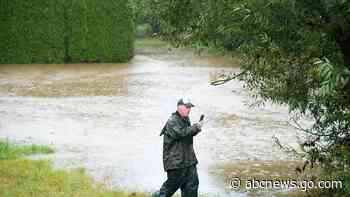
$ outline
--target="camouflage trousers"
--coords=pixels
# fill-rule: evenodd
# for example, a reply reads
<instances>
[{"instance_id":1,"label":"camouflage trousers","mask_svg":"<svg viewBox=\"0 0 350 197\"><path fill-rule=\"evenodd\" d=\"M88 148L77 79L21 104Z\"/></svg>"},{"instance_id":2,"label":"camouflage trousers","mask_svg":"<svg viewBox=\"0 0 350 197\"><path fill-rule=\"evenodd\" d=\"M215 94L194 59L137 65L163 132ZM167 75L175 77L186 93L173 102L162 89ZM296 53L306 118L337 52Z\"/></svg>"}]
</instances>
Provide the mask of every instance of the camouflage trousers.
<instances>
[{"instance_id":1,"label":"camouflage trousers","mask_svg":"<svg viewBox=\"0 0 350 197\"><path fill-rule=\"evenodd\" d=\"M184 168L179 169L169 170L167 172L167 179L163 184L160 189L159 194L160 197L171 197L180 187L181 191L181 197L198 197L198 188L199 182L196 165L192 165L192 166Z\"/></svg>"}]
</instances>

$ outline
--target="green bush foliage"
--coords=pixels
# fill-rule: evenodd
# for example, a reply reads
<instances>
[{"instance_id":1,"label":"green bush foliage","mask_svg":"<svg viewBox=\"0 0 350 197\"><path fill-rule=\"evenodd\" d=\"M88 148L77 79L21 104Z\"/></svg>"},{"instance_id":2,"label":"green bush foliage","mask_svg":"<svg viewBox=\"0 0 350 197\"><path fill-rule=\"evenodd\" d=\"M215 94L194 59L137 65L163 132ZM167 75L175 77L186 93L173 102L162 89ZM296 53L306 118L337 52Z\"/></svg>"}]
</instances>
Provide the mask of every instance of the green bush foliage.
<instances>
[{"instance_id":1,"label":"green bush foliage","mask_svg":"<svg viewBox=\"0 0 350 197\"><path fill-rule=\"evenodd\" d=\"M2 0L0 8L1 18L0 26L1 24L0 39L1 43L0 58L0 63L22 63L45 62L50 63L57 62L61 63L64 57L63 48L63 37L61 36L64 32L62 18L60 18L59 9L53 9L57 4L57 0L50 1L40 0L32 1L6 0Z\"/></svg>"},{"instance_id":2,"label":"green bush foliage","mask_svg":"<svg viewBox=\"0 0 350 197\"><path fill-rule=\"evenodd\" d=\"M133 17L133 13L129 5L128 1L119 0L107 0L103 1L91 0L83 0L79 1L67 0L38 0L34 1L14 0L2 0L0 8L1 17L0 26L2 30L0 33L0 63L17 63L21 64L34 63L52 63L85 62L123 62L129 60L133 55L134 30Z\"/></svg>"}]
</instances>

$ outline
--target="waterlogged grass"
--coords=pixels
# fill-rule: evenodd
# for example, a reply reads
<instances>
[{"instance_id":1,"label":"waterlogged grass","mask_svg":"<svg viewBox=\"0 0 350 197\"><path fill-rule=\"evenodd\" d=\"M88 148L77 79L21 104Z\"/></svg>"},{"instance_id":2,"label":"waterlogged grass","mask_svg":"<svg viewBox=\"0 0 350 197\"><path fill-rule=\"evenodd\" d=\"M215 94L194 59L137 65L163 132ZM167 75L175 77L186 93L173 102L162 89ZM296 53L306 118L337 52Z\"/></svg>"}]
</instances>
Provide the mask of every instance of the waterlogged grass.
<instances>
[{"instance_id":1,"label":"waterlogged grass","mask_svg":"<svg viewBox=\"0 0 350 197\"><path fill-rule=\"evenodd\" d=\"M126 81L124 81L124 77L119 77L117 78L109 78L101 79L98 81L89 81L85 80L75 81L56 81L52 83L48 84L42 83L33 85L23 84L10 84L0 85L0 92L3 92L13 94L17 96L23 96L46 97L56 97L79 96L110 96L126 94L127 92Z\"/></svg>"},{"instance_id":2,"label":"waterlogged grass","mask_svg":"<svg viewBox=\"0 0 350 197\"><path fill-rule=\"evenodd\" d=\"M23 158L24 155L39 153L51 153L54 151L50 147L37 145L21 146L13 145L6 141L0 141L0 197L42 197L46 196L61 197L108 197L146 197L148 194L138 193L130 193L119 190L109 190L102 184L96 183L89 177L85 173L83 169L71 170L72 171L56 170L52 169L51 162L46 160L31 160Z\"/></svg>"},{"instance_id":3,"label":"waterlogged grass","mask_svg":"<svg viewBox=\"0 0 350 197\"><path fill-rule=\"evenodd\" d=\"M65 171L61 170L53 170L49 161L43 160L34 160L36 161L20 158L12 159L0 160L0 196L6 197L21 196L31 196L36 197L53 196L58 197L62 196L87 197L124 197L128 196L145 197L145 194L132 193L132 194L121 191L108 190L101 184L94 183L84 172L84 170Z\"/></svg>"},{"instance_id":4,"label":"waterlogged grass","mask_svg":"<svg viewBox=\"0 0 350 197\"><path fill-rule=\"evenodd\" d=\"M314 189L307 192L303 191L295 191L283 194L281 193L276 195L276 197L328 197L332 196L330 193L319 190Z\"/></svg>"},{"instance_id":5,"label":"waterlogged grass","mask_svg":"<svg viewBox=\"0 0 350 197\"><path fill-rule=\"evenodd\" d=\"M240 180L238 188L234 189L244 192L247 192L248 196L263 196L267 193L273 194L273 196L281 196L288 197L301 196L312 193L316 193L319 191L312 191L306 192L298 190L290 191L286 191L286 188L257 188L256 183L255 186L253 180L262 182L275 181L285 182L290 181L313 180L319 173L320 168L316 168L312 169L308 168L306 169L308 170L301 174L296 172L295 168L302 166L304 162L298 161L243 161L238 163L230 164L218 165L213 173L221 180L225 182L226 185L231 186L232 183L236 184L238 182L231 182L238 179Z\"/></svg>"},{"instance_id":6,"label":"waterlogged grass","mask_svg":"<svg viewBox=\"0 0 350 197\"><path fill-rule=\"evenodd\" d=\"M214 173L219 177L225 181L226 183L230 183L231 180L238 178L241 180L241 188L245 189L246 181L249 180L289 180L296 179L297 175L294 169L302 164L302 162L292 161L243 161L241 162L232 164L228 164L218 165Z\"/></svg>"},{"instance_id":7,"label":"waterlogged grass","mask_svg":"<svg viewBox=\"0 0 350 197\"><path fill-rule=\"evenodd\" d=\"M136 39L135 44L135 53L138 54L152 56L157 56L157 57L161 55L164 58L168 59L171 57L167 57L171 54L174 55L175 53L173 52L179 52L179 50L177 50L169 43L158 38L144 38L140 39Z\"/></svg>"},{"instance_id":8,"label":"waterlogged grass","mask_svg":"<svg viewBox=\"0 0 350 197\"><path fill-rule=\"evenodd\" d=\"M221 50L215 48L207 47L200 47L185 45L183 45L176 47L168 42L164 41L159 38L153 37L155 38L149 38L137 39L135 43L136 54L150 55L167 61L172 60L178 61L179 59L186 60L181 66L199 66L222 67L239 67L240 63L238 56L233 54L225 53Z\"/></svg>"},{"instance_id":9,"label":"waterlogged grass","mask_svg":"<svg viewBox=\"0 0 350 197\"><path fill-rule=\"evenodd\" d=\"M313 181L316 185L318 181L325 180L337 180L336 177L322 175L322 169L316 165L314 168L307 167L303 173L297 173L295 168L303 166L303 162L299 161L243 161L239 163L218 165L213 173L221 180L225 181L225 184L230 187L232 183L236 186L237 182L231 182L238 179L240 180L238 188L233 189L243 192L246 192L247 196L265 196L288 197L325 197L332 196L337 190L328 189L312 188L307 182ZM289 181L297 181L299 185L294 188L272 188L267 185L265 189L262 183L262 188L252 181L253 180L267 183L270 181L279 182L283 184ZM294 187L291 184L290 187ZM340 185L336 186L340 188Z\"/></svg>"},{"instance_id":10,"label":"waterlogged grass","mask_svg":"<svg viewBox=\"0 0 350 197\"><path fill-rule=\"evenodd\" d=\"M20 96L49 97L85 96L108 96L126 94L127 92L127 76L124 72L128 68L129 64L49 64L33 64L29 65L0 65L0 78L4 79L0 84L0 94Z\"/></svg>"},{"instance_id":11,"label":"waterlogged grass","mask_svg":"<svg viewBox=\"0 0 350 197\"><path fill-rule=\"evenodd\" d=\"M7 159L19 157L25 155L36 154L40 153L43 154L47 154L52 153L55 151L53 149L47 146L39 145L32 144L32 145L21 146L10 144L8 141L0 140L0 159Z\"/></svg>"},{"instance_id":12,"label":"waterlogged grass","mask_svg":"<svg viewBox=\"0 0 350 197\"><path fill-rule=\"evenodd\" d=\"M137 39L135 42L135 47L136 49L149 48L166 48L171 46L166 42L161 40L162 39L154 38L144 38L142 39Z\"/></svg>"}]
</instances>

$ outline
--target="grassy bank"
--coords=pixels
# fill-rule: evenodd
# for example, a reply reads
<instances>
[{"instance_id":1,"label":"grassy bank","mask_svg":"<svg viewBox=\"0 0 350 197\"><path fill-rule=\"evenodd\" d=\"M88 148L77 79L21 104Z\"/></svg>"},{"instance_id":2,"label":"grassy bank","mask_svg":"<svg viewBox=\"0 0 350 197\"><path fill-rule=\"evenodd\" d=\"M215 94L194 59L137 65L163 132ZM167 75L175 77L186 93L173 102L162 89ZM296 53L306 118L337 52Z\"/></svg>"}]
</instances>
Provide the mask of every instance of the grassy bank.
<instances>
[{"instance_id":1,"label":"grassy bank","mask_svg":"<svg viewBox=\"0 0 350 197\"><path fill-rule=\"evenodd\" d=\"M233 54L227 51L225 51L221 49L213 47L208 47L193 45L180 45L176 47L169 42L165 40L163 40L159 37L147 37L143 38L140 38L136 39L135 44L135 48L137 52L154 52L162 53L175 52L179 53L184 52L189 53L189 52L199 56L222 56L231 57L234 55Z\"/></svg>"},{"instance_id":2,"label":"grassy bank","mask_svg":"<svg viewBox=\"0 0 350 197\"><path fill-rule=\"evenodd\" d=\"M1 160L6 159L10 159L20 157L20 156L34 154L38 153L47 154L52 153L55 151L51 148L46 146L36 145L35 144L24 146L19 146L11 144L7 141L0 140L0 158Z\"/></svg>"},{"instance_id":3,"label":"grassy bank","mask_svg":"<svg viewBox=\"0 0 350 197\"><path fill-rule=\"evenodd\" d=\"M168 43L164 41L163 42L160 38L156 38L148 37L146 38L142 38L136 39L135 44L135 48L138 49L153 48L166 49L171 47L172 46Z\"/></svg>"},{"instance_id":4,"label":"grassy bank","mask_svg":"<svg viewBox=\"0 0 350 197\"><path fill-rule=\"evenodd\" d=\"M5 141L0 141L0 196L7 197L16 197L33 196L37 197L46 196L64 197L68 196L81 197L125 197L129 196L138 197L145 197L147 194L132 193L116 190L107 190L103 184L96 183L89 177L85 173L83 169L74 170L70 171L58 170L53 169L50 161L44 160L31 160L24 158L24 155L34 154L39 153L46 154L54 152L52 148L45 146L32 145L28 146L19 146L13 145Z\"/></svg>"},{"instance_id":5,"label":"grassy bank","mask_svg":"<svg viewBox=\"0 0 350 197\"><path fill-rule=\"evenodd\" d=\"M223 67L238 68L240 65L240 58L235 54L227 52L217 48L209 47L197 47L189 45L181 45L177 47L173 45L167 41L163 40L159 37L146 37L148 38L137 39L135 42L135 48L136 54L141 55L152 56L153 58L171 61L173 60L178 61L179 59L184 60L192 66L198 66Z\"/></svg>"}]
</instances>

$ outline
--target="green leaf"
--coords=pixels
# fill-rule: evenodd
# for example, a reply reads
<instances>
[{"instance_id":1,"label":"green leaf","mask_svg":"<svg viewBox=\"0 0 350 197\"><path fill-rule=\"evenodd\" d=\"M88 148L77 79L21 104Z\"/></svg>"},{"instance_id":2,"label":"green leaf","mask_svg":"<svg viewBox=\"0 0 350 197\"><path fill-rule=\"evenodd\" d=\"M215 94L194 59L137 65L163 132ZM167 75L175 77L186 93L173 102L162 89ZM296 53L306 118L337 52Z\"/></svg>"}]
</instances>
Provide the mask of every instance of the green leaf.
<instances>
[{"instance_id":1,"label":"green leaf","mask_svg":"<svg viewBox=\"0 0 350 197\"><path fill-rule=\"evenodd\" d=\"M233 9L233 12L236 12L241 10L241 8L239 7L237 7Z\"/></svg>"},{"instance_id":2,"label":"green leaf","mask_svg":"<svg viewBox=\"0 0 350 197\"><path fill-rule=\"evenodd\" d=\"M246 15L243 19L243 21L246 21L250 16L250 14Z\"/></svg>"}]
</instances>

